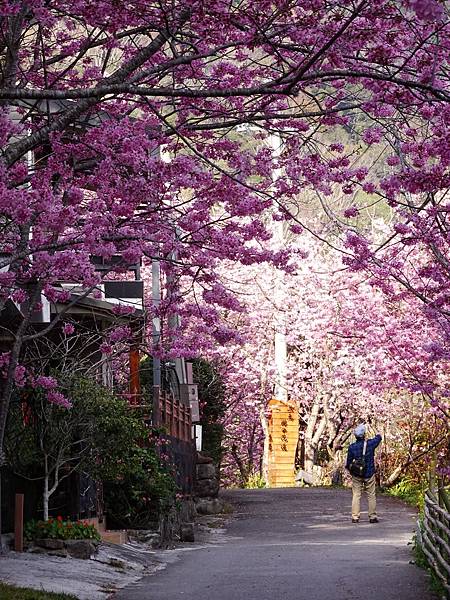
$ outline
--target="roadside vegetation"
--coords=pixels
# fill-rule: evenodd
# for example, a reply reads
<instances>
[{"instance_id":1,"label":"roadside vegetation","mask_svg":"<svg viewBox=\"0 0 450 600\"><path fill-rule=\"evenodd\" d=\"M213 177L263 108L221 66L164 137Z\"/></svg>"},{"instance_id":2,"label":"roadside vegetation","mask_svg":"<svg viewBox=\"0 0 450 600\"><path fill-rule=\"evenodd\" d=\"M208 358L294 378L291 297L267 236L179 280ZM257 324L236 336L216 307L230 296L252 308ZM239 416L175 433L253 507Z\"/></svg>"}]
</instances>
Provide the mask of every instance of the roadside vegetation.
<instances>
[{"instance_id":1,"label":"roadside vegetation","mask_svg":"<svg viewBox=\"0 0 450 600\"><path fill-rule=\"evenodd\" d=\"M411 505L421 510L423 509L424 497L424 493L427 486L427 483L423 481L422 482L418 481L411 477L404 477L401 481L385 490L386 494L398 498Z\"/></svg>"},{"instance_id":2,"label":"roadside vegetation","mask_svg":"<svg viewBox=\"0 0 450 600\"><path fill-rule=\"evenodd\" d=\"M76 600L75 596L71 595L41 591L13 586L0 582L0 596L1 600Z\"/></svg>"},{"instance_id":3,"label":"roadside vegetation","mask_svg":"<svg viewBox=\"0 0 450 600\"><path fill-rule=\"evenodd\" d=\"M58 493L65 479L71 476L82 476L103 484L105 506L110 516L109 525L113 527L148 527L158 522L159 516L167 511L175 500L176 487L174 478L159 449L161 432L156 432L145 423L143 416L139 411L130 409L126 400L89 378L56 373L55 377L72 403L70 410L48 402L40 391L25 389L18 402L13 405L9 413L5 441L7 465L12 472L31 485L39 486L41 490L39 506L36 507L36 516L43 515L43 519L28 523L26 532L29 538L42 537L38 531L45 531L48 537L55 537L83 539L96 537L96 533L90 532L89 528L66 519L66 514L56 517L62 511L57 506Z\"/></svg>"}]
</instances>

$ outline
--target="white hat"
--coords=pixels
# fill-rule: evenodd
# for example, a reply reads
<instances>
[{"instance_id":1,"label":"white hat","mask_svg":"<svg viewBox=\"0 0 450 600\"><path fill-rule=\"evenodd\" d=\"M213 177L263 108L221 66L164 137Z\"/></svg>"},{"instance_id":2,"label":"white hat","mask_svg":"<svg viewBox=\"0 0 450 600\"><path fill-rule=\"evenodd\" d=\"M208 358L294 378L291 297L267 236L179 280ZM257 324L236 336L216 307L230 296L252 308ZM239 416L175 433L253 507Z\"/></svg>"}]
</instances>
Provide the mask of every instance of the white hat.
<instances>
[{"instance_id":1,"label":"white hat","mask_svg":"<svg viewBox=\"0 0 450 600\"><path fill-rule=\"evenodd\" d=\"M358 438L364 437L366 432L366 428L365 424L361 423L356 427L354 431L354 435Z\"/></svg>"}]
</instances>

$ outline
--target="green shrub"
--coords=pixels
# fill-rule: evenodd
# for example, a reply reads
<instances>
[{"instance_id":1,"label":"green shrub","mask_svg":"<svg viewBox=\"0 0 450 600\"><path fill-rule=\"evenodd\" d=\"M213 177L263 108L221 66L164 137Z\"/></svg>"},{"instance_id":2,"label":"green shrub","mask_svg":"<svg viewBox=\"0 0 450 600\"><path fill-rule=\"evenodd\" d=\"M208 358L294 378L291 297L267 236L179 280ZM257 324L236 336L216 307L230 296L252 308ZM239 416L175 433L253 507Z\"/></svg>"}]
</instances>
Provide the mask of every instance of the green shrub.
<instances>
[{"instance_id":1,"label":"green shrub","mask_svg":"<svg viewBox=\"0 0 450 600\"><path fill-rule=\"evenodd\" d=\"M140 448L139 453L139 461L135 461L133 469L129 469L126 475L122 478L106 482L104 488L104 494L109 526L121 528L152 528L158 521L160 516L167 513L175 501L176 483L172 475L159 459L154 448Z\"/></svg>"},{"instance_id":2,"label":"green shrub","mask_svg":"<svg viewBox=\"0 0 450 600\"><path fill-rule=\"evenodd\" d=\"M49 518L46 490L50 489L49 496L59 491L59 483L73 472L83 473L98 481L107 481L125 478L141 465L141 448L152 433L144 421L144 416L135 409L131 409L125 399L117 396L110 390L87 378L54 373L66 396L71 400L72 406L69 410L49 402L43 390L25 390L20 402L14 403L9 412L5 438L5 452L8 466L18 475L35 481L42 480L43 519Z\"/></svg>"},{"instance_id":3,"label":"green shrub","mask_svg":"<svg viewBox=\"0 0 450 600\"><path fill-rule=\"evenodd\" d=\"M38 520L32 520L26 523L24 530L24 536L26 540L31 541L38 539L44 539L48 538L65 540L70 539L80 540L81 539L100 540L100 535L94 525L88 523L84 521L78 521L64 520L60 515L55 519L50 518L46 521Z\"/></svg>"},{"instance_id":4,"label":"green shrub","mask_svg":"<svg viewBox=\"0 0 450 600\"><path fill-rule=\"evenodd\" d=\"M408 477L406 477L395 485L387 489L386 492L390 495L398 498L420 509L423 509L424 498L424 494L426 487L426 482L420 483L413 479Z\"/></svg>"},{"instance_id":5,"label":"green shrub","mask_svg":"<svg viewBox=\"0 0 450 600\"><path fill-rule=\"evenodd\" d=\"M193 361L193 368L194 380L198 385L198 394L201 411L201 423L203 427L202 440L204 452L213 459L216 464L220 464L223 452L222 445L222 441L224 433L224 428L221 422L226 410L226 390L224 382L217 365L204 359L200 358Z\"/></svg>"},{"instance_id":6,"label":"green shrub","mask_svg":"<svg viewBox=\"0 0 450 600\"><path fill-rule=\"evenodd\" d=\"M258 473L252 473L248 478L244 486L245 489L259 489L264 488L266 487L266 483L262 476Z\"/></svg>"},{"instance_id":7,"label":"green shrub","mask_svg":"<svg viewBox=\"0 0 450 600\"><path fill-rule=\"evenodd\" d=\"M202 444L202 449L205 454L211 457L216 465L220 464L223 452L222 447L222 441L224 433L224 426L220 423L212 423L203 421Z\"/></svg>"}]
</instances>

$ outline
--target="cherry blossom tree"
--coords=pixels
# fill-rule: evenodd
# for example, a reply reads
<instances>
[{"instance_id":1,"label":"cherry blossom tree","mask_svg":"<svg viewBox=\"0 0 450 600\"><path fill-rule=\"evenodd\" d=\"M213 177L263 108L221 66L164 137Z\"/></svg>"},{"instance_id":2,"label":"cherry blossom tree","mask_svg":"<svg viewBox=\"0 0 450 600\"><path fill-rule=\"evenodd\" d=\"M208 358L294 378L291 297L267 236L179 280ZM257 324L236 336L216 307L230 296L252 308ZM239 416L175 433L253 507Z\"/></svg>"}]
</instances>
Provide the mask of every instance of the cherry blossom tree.
<instances>
[{"instance_id":1,"label":"cherry blossom tree","mask_svg":"<svg viewBox=\"0 0 450 600\"><path fill-rule=\"evenodd\" d=\"M122 271L144 257L161 263L166 293L157 311L164 316L179 314L186 320L196 312L203 320L186 353L198 352L197 340L230 340L232 332L218 323L216 305L230 308L234 302L217 275L220 261L233 261L246 266L269 262L289 270L289 247L272 249L266 243L271 235L266 213L308 228L299 196L318 195L325 210L338 191L356 202L347 208L340 234L351 269L369 268L388 293L391 279L423 300L429 309L445 316L446 297L428 284L448 282L445 220L448 152L445 142L448 123L448 19L444 5L436 0L415 0L341 3L324 0L245 1L237 4L221 0L160 3L137 0L128 3L54 0L5 0L0 8L1 106L0 210L2 234L0 268L0 310L4 315L12 304L21 308L21 322L7 331L14 341L2 357L0 416L0 450L11 394L25 373L21 360L24 345L46 335L75 303L59 283L70 281L82 287L86 295L98 289L104 277ZM352 226L362 204L377 201L390 204L396 215L394 236L377 250L365 233ZM364 148L387 142L393 151L369 170L355 150L360 141ZM32 316L44 300L67 305L47 327L36 328ZM186 303L178 285L182 279L202 288L202 309ZM166 347L150 350L180 354L186 341L172 325ZM264 142L268 131L278 131L284 148L276 158ZM410 245L421 251L422 269L411 282ZM98 272L91 257L98 257L110 265L109 271ZM344 130L354 140L351 149L336 141ZM284 175L273 181L274 168Z\"/></svg>"},{"instance_id":2,"label":"cherry blossom tree","mask_svg":"<svg viewBox=\"0 0 450 600\"><path fill-rule=\"evenodd\" d=\"M252 474L260 472L263 449L265 414L269 400L273 397L277 376L274 352L275 329L282 327L288 343L286 383L288 398L297 403L300 419L301 467L310 474L320 465L325 466L324 475L338 480L342 479L343 464L342 447L349 442L354 426L361 421L367 421L384 435L381 472L382 482L390 486L417 463L423 465L436 451L442 469L447 463L448 426L446 385L448 367L445 362L435 363L429 353L443 332L437 328L432 328L417 297L401 296L395 302L376 287L365 273L352 273L342 266L339 254L327 252L317 243L299 237L297 244L303 255L296 262L296 272L282 278L268 277L267 268L255 267L244 272L239 267L227 272L228 283L245 306L244 310L229 317L244 340L243 344L217 348L215 353L222 360L229 407L225 419L225 481L245 483Z\"/></svg>"}]
</instances>

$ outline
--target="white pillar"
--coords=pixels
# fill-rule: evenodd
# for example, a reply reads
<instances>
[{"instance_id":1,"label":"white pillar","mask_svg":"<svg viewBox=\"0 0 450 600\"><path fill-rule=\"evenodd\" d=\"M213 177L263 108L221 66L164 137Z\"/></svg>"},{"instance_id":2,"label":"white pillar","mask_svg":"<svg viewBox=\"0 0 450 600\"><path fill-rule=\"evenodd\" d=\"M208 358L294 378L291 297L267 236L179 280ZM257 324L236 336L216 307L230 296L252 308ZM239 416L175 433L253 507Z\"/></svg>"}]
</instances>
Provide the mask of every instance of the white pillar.
<instances>
[{"instance_id":1,"label":"white pillar","mask_svg":"<svg viewBox=\"0 0 450 600\"><path fill-rule=\"evenodd\" d=\"M275 315L274 323L275 327L274 346L274 357L276 370L276 374L274 392L274 398L287 403L288 398L286 378L287 352L287 346L285 332L286 327L284 314L278 310ZM283 274L273 267L274 295L274 306L281 307L283 303L283 286L282 284ZM273 221L273 241L276 248L282 248L285 242L284 227L284 221ZM281 155L282 147L282 137L277 133L271 133L268 138L268 144L272 151L272 156L276 159ZM274 184L281 175L281 169L277 168L273 170L272 178Z\"/></svg>"},{"instance_id":2,"label":"white pillar","mask_svg":"<svg viewBox=\"0 0 450 600\"><path fill-rule=\"evenodd\" d=\"M160 283L160 262L157 260L152 260L152 302L153 308L157 309L159 307L161 298ZM152 321L152 332L153 344L156 345L160 343L161 339L161 322L159 317L155 316ZM161 363L160 359L153 356L153 385L159 387L161 384Z\"/></svg>"}]
</instances>

